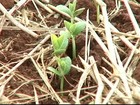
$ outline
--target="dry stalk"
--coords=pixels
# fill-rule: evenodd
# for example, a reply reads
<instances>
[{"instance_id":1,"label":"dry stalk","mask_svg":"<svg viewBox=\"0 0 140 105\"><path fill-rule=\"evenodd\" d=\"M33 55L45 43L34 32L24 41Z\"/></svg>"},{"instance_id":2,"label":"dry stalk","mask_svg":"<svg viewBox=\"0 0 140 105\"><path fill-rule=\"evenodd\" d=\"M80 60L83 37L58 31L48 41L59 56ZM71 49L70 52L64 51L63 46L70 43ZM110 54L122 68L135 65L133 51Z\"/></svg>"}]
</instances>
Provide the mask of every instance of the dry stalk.
<instances>
[{"instance_id":1,"label":"dry stalk","mask_svg":"<svg viewBox=\"0 0 140 105\"><path fill-rule=\"evenodd\" d=\"M96 33L93 29L92 26L89 25L90 30L92 35L93 35L95 39L101 47L107 56L110 60L114 66L115 67L114 70L114 74L120 76L122 80L124 83L124 85L126 89L126 94L128 94L128 95L132 100L131 92L130 94L130 89L127 82L126 75L125 71L122 69L124 69L121 65L115 64L117 63L113 61L110 55L110 53L104 44Z\"/></svg>"},{"instance_id":2,"label":"dry stalk","mask_svg":"<svg viewBox=\"0 0 140 105\"><path fill-rule=\"evenodd\" d=\"M72 66L83 73L78 84L77 92L76 97L76 103L80 103L80 101L84 98L89 96L89 94L81 98L80 97L80 93L82 89L83 84L89 74L97 83L98 85L97 89L97 93L94 95L95 99L95 103L102 103L107 104L105 103L110 103L111 96L115 93L120 99L120 95L122 100L124 100L124 102L128 103L128 99L129 100L133 101L132 96L138 97L139 100L139 95L137 94L136 93L135 89L139 89L139 87L130 87L129 88L130 82L126 76L126 69L128 69L132 67L128 67L130 62L130 61L134 60L133 55L134 57L135 51L138 51L136 44L135 46L123 35L108 21L108 18L106 8L106 4L100 0L96 0L100 5L102 10L103 16L101 16L101 20L104 21L106 37L107 41L108 49L105 45L100 38L93 29L93 27L88 23L89 21L88 17L89 11L87 11L86 30L85 54L85 59L84 61L81 57L80 59L83 64L85 68L84 70L81 68L77 67L73 65ZM91 34L102 48L108 58L110 59L111 63L108 62L110 65L114 70L114 74L121 77L122 81L119 78L115 79L115 83L114 84L105 77L104 75L100 74L97 67L93 56L89 58L88 31L89 29L91 33ZM46 68L43 59L44 55L43 54L44 50L42 50L41 55L40 55L42 59L41 60L42 66L39 65L32 57L35 51L44 43L48 40L50 36L47 36L42 40L40 44L39 44L25 57L11 69L1 77L0 76L0 80L2 80L17 69L20 65L30 58L34 64L40 76L50 91L53 98L54 97L60 103L64 103L57 94L52 87L49 82L47 75L45 74L45 70ZM112 38L111 31L115 34L120 34L120 39L132 50L124 66L123 65L115 45L114 44ZM51 10L54 10L66 16L66 17L70 17L68 15L58 10L53 6L48 4L48 6L46 6L39 1L35 0L35 2L50 13L55 13ZM138 27L132 12L126 0L122 0L124 1L129 13L134 27L136 32L137 32L137 35L140 35L140 31ZM42 96L37 95L36 90L34 85L34 91L35 97L28 96L27 95L28 99L34 100L34 98L37 105L39 102L39 98ZM105 98L105 100L102 96L103 92L104 94L104 85L104 81L111 89ZM41 31L39 30L47 31L43 28L40 28L40 30L35 28L27 28L33 30L27 33L34 34L33 37L38 37L38 35L36 36L35 33L30 33L34 30L36 30ZM11 15L9 14L11 13L4 10L4 12L8 18L12 21L15 21ZM20 100L25 99L26 95L22 94L16 94L22 97ZM118 83L121 82L122 86L123 89L120 92ZM19 23L14 24L18 27L23 30L24 26L20 26L18 25ZM28 0L21 0L23 4ZM79 21L82 19L77 18L75 20ZM0 4L0 8L3 12L3 6L2 8ZM140 38L140 36L136 36L135 38ZM48 65L51 65L54 59L52 59L52 62ZM89 60L91 64L89 66L88 61ZM2 88L2 92L4 90L3 86ZM130 88L132 89L132 92L130 92ZM24 31L28 32L25 28ZM9 26L5 27L8 28L8 27ZM126 92L127 96L125 94ZM102 100L103 98L104 100L103 99L103 103ZM135 102L130 102L133 103Z\"/></svg>"},{"instance_id":3,"label":"dry stalk","mask_svg":"<svg viewBox=\"0 0 140 105\"><path fill-rule=\"evenodd\" d=\"M133 49L134 45L123 35L119 37L121 38L120 39L131 49ZM115 32L120 32L112 25L109 21L109 25L112 31ZM103 16L100 16L100 19L103 20Z\"/></svg>"},{"instance_id":4,"label":"dry stalk","mask_svg":"<svg viewBox=\"0 0 140 105\"><path fill-rule=\"evenodd\" d=\"M112 62L116 62L116 57L114 49L114 45L112 39L112 37L109 25L107 12L106 8L106 4L101 0L96 0L97 3L101 6L103 17L104 24L105 26L105 30L106 36L107 44L110 54L110 55L114 61Z\"/></svg>"},{"instance_id":5,"label":"dry stalk","mask_svg":"<svg viewBox=\"0 0 140 105\"><path fill-rule=\"evenodd\" d=\"M3 13L4 14L8 17L6 18L10 18L8 19L14 24L20 28L24 31L28 33L35 38L38 38L38 34L37 34L30 30L26 27L24 26L12 17L11 14L9 14L7 10L4 8L2 4L0 4L0 9Z\"/></svg>"},{"instance_id":6,"label":"dry stalk","mask_svg":"<svg viewBox=\"0 0 140 105\"><path fill-rule=\"evenodd\" d=\"M0 82L2 80L7 76L13 72L23 63L28 59L29 59L29 56L32 56L37 49L38 51L38 47L39 49L43 43L44 44L50 37L50 35L48 35L35 47L29 54L19 61L19 63L18 63L11 69L1 77L0 78Z\"/></svg>"},{"instance_id":7,"label":"dry stalk","mask_svg":"<svg viewBox=\"0 0 140 105\"><path fill-rule=\"evenodd\" d=\"M130 61L134 59L133 57L136 51L138 43L140 42L138 40L136 44L137 45L135 45L130 54L127 60L127 61L124 66L125 72L127 69L128 68L129 68ZM136 61L140 60L139 59L139 57L136 58L139 60L134 60ZM128 70L127 72L129 72Z\"/></svg>"},{"instance_id":8,"label":"dry stalk","mask_svg":"<svg viewBox=\"0 0 140 105\"><path fill-rule=\"evenodd\" d=\"M135 100L137 100L138 103L140 100L140 84L138 84L138 82L130 77L129 77L128 81L129 81L131 89L132 89L132 96L133 96Z\"/></svg>"},{"instance_id":9,"label":"dry stalk","mask_svg":"<svg viewBox=\"0 0 140 105\"><path fill-rule=\"evenodd\" d=\"M30 80L26 78L21 75L17 74L14 75L19 78L23 81L23 83L19 85L16 89L12 90L9 94L8 97L10 97L16 94L16 93L21 87L30 83L32 83L37 80L32 80L34 79ZM34 84L35 84L35 83L34 82Z\"/></svg>"},{"instance_id":10,"label":"dry stalk","mask_svg":"<svg viewBox=\"0 0 140 105\"><path fill-rule=\"evenodd\" d=\"M87 25L89 21L89 10L87 10L86 21L86 32L85 45L85 60L87 63L88 59L89 54L88 56L89 51L88 48L89 50L88 43L88 36L89 38L88 31L88 25Z\"/></svg>"},{"instance_id":11,"label":"dry stalk","mask_svg":"<svg viewBox=\"0 0 140 105\"><path fill-rule=\"evenodd\" d=\"M87 64L80 56L80 59L85 69L84 70L83 74L82 74L78 83L78 86L76 96L76 102L77 104L80 103L80 98L79 100L80 96L80 92L84 82L85 82L85 81L87 77L90 72L92 65L93 67L93 61L92 64L88 65L90 64ZM94 61L94 63L95 63L95 62Z\"/></svg>"},{"instance_id":12,"label":"dry stalk","mask_svg":"<svg viewBox=\"0 0 140 105\"><path fill-rule=\"evenodd\" d=\"M10 9L8 13L11 14L16 10L22 6L27 0L20 0L17 4L12 7L12 9ZM0 28L2 28L6 21L6 18L4 18L5 16L3 18L3 22L1 22L1 23L0 26L1 24Z\"/></svg>"},{"instance_id":13,"label":"dry stalk","mask_svg":"<svg viewBox=\"0 0 140 105\"><path fill-rule=\"evenodd\" d=\"M8 101L8 103L10 103L8 97L4 96L4 92L6 84L10 81L13 76L12 74L10 77L9 77L1 84L0 89L0 103L3 104L5 103L1 101Z\"/></svg>"},{"instance_id":14,"label":"dry stalk","mask_svg":"<svg viewBox=\"0 0 140 105\"><path fill-rule=\"evenodd\" d=\"M116 32L112 31L112 33L116 36L124 36L133 38L137 38L140 39L140 36L135 35L133 34L121 32ZM129 41L129 43L130 43L130 42Z\"/></svg>"},{"instance_id":15,"label":"dry stalk","mask_svg":"<svg viewBox=\"0 0 140 105\"><path fill-rule=\"evenodd\" d=\"M108 42L108 46L110 46L110 48L109 48L112 53L111 55L115 55L115 59L118 60L119 64L118 65L116 61L112 61L112 59L110 55L110 53L104 44L96 34L97 33L93 31L95 30L93 30L91 25L89 25L89 29L91 32L91 33L94 37L103 50L110 60L115 67L114 70L116 67L116 71L115 69L116 72L115 75L117 75L118 74L121 78L124 83L124 86L126 90L126 92L129 98L132 100L132 97L128 83L126 75L125 70L127 67L126 65L124 69L123 65L122 67L122 63L120 59L119 55L117 51L114 47L115 47L112 41L111 33L109 28L106 28L107 27L109 26L112 30L114 32L118 32L119 34L119 32L109 21L108 23L108 19L107 14L105 10L106 10L106 6L107 5L103 4L102 1L98 0L97 2L100 4L101 4L101 6L104 18L105 28L106 34L108 35L109 33L109 36L105 37L110 39L107 39L109 43ZM135 46L131 43L130 42L125 36L120 36L121 40L130 48L133 49ZM62 14L67 17L69 17L68 15L58 10L53 6L52 5L48 5L50 8L60 13L61 14ZM82 19L77 18L75 20L79 21ZM111 90L112 94L114 90L113 89L116 89L112 87L112 91ZM116 84L115 88L117 86L117 82ZM111 39L111 43L109 42ZM102 7L102 3L103 5L103 7ZM113 48L113 53L112 51ZM138 36L137 38L139 38ZM118 79L117 81L119 81ZM109 95L108 97L110 97Z\"/></svg>"},{"instance_id":16,"label":"dry stalk","mask_svg":"<svg viewBox=\"0 0 140 105\"><path fill-rule=\"evenodd\" d=\"M128 2L128 0L123 0L123 1L125 5L131 20L134 28L138 36L140 36L140 29L135 17L134 16L133 12L132 11Z\"/></svg>"},{"instance_id":17,"label":"dry stalk","mask_svg":"<svg viewBox=\"0 0 140 105\"><path fill-rule=\"evenodd\" d=\"M0 89L0 98L1 98L4 92L5 85L10 81L13 76L12 74L10 77L9 77L1 84Z\"/></svg>"},{"instance_id":18,"label":"dry stalk","mask_svg":"<svg viewBox=\"0 0 140 105\"><path fill-rule=\"evenodd\" d=\"M124 83L125 89L126 87L127 93L126 91L127 95L131 98L129 99L132 99L132 95L131 95L129 86L126 78L126 74L124 70L121 62L122 61L118 61L121 63L121 65L118 65L116 59L117 61L117 57L118 58L116 54L117 52L118 54L117 49L115 54L115 47L114 49L115 45L113 43L110 29L109 25L110 27L108 20L107 12L106 8L106 4L100 0L95 1L100 5L102 10L103 15L104 19L103 17L105 28L106 36L109 52L109 56L107 57L109 57L111 62L112 62L115 67L113 70L115 71L113 72L117 72L121 75L119 75L122 80Z\"/></svg>"},{"instance_id":19,"label":"dry stalk","mask_svg":"<svg viewBox=\"0 0 140 105\"><path fill-rule=\"evenodd\" d=\"M37 4L43 8L51 14L55 13L51 10L51 9L47 7L48 6L44 4L38 0L34 0L36 3Z\"/></svg>"},{"instance_id":20,"label":"dry stalk","mask_svg":"<svg viewBox=\"0 0 140 105\"><path fill-rule=\"evenodd\" d=\"M101 77L103 81L103 82L107 83L108 86L111 87L112 90L113 88L112 92L109 94L112 95L114 91L119 98L121 97L119 96L123 97L127 97L123 94L125 93L123 93L119 90L118 89L118 88L116 88L119 82L121 81L118 79L116 80L114 84L110 81L102 74L101 73ZM105 103L109 101L108 99L111 97L109 95L108 98L105 99L104 102ZM121 98L126 102L127 102L129 101L124 99L126 98ZM114 90L115 87L116 89L117 90ZM115 86L114 85L115 83Z\"/></svg>"},{"instance_id":21,"label":"dry stalk","mask_svg":"<svg viewBox=\"0 0 140 105\"><path fill-rule=\"evenodd\" d=\"M46 32L52 31L57 32L58 31L59 32L65 29L63 28L51 28L47 29L44 27L28 27L29 30L43 32L43 31ZM15 26L3 26L3 28L2 26L3 30L21 30L19 27ZM135 37L135 36L134 35L134 37Z\"/></svg>"},{"instance_id":22,"label":"dry stalk","mask_svg":"<svg viewBox=\"0 0 140 105\"><path fill-rule=\"evenodd\" d=\"M43 16L41 14L39 9L34 1L35 0L32 0L32 2L37 11L38 15L38 17L42 20L43 24L47 27L45 28L48 29L48 27L45 21L44 20Z\"/></svg>"},{"instance_id":23,"label":"dry stalk","mask_svg":"<svg viewBox=\"0 0 140 105\"><path fill-rule=\"evenodd\" d=\"M120 76L122 80L124 83L125 88L127 91L126 92L129 97L131 99L131 103L133 103L133 99L132 99L132 96L130 92L130 89L127 80L126 74L123 68L122 63L121 63L120 58L118 59L120 64L119 66L119 68L117 67L117 70L119 70L120 73ZM133 24L136 31L137 32L137 34L140 33L139 28L138 28L138 24L136 24L135 18L133 18L133 15L129 17L131 17L131 20L132 20ZM105 19L106 14L103 14L104 17ZM128 5L126 5L128 9L129 6ZM132 14L130 10L128 10L130 12L130 14ZM103 11L103 7L101 7L102 8L102 11ZM119 55L117 54L119 58ZM97 2L100 1L98 0ZM106 27L106 24L105 24ZM109 38L107 37L107 38ZM125 1L126 2L126 1ZM130 8L129 9L130 9ZM104 13L104 12L103 12ZM113 49L112 50L113 50ZM116 50L117 51L117 50ZM117 52L116 53L117 53ZM114 53L115 54L115 53ZM115 63L115 62L114 62ZM117 66L117 65L116 65ZM128 93L127 92L128 92Z\"/></svg>"},{"instance_id":24,"label":"dry stalk","mask_svg":"<svg viewBox=\"0 0 140 105\"><path fill-rule=\"evenodd\" d=\"M106 97L103 102L103 104L107 104L109 101L114 92L115 92L119 82L119 80L117 80L114 84L114 85L111 89L107 96Z\"/></svg>"},{"instance_id":25,"label":"dry stalk","mask_svg":"<svg viewBox=\"0 0 140 105\"><path fill-rule=\"evenodd\" d=\"M88 25L89 23L89 10L87 10L86 21L86 32L85 45L85 62L89 63L89 59L90 49L90 42L91 36L88 35L89 29ZM94 80L96 81L97 84L97 82L94 72L91 70L89 74L93 79Z\"/></svg>"},{"instance_id":26,"label":"dry stalk","mask_svg":"<svg viewBox=\"0 0 140 105\"><path fill-rule=\"evenodd\" d=\"M101 104L102 102L102 95L104 87L104 85L100 76L99 70L98 69L96 63L95 63L94 63L92 67L92 71L94 72L94 75L96 79L98 86L96 95L95 100L95 104ZM92 64L94 62L96 61L95 60L93 56L92 56L88 59L90 59L90 63Z\"/></svg>"},{"instance_id":27,"label":"dry stalk","mask_svg":"<svg viewBox=\"0 0 140 105\"><path fill-rule=\"evenodd\" d=\"M49 81L48 77L43 69L41 71L41 66L35 62L35 61L32 57L31 55L30 58L31 59L39 74L42 79L50 91L52 95L53 94L52 98L53 97L55 97L55 98L58 102L62 104L63 103L64 103L54 90L50 84Z\"/></svg>"},{"instance_id":28,"label":"dry stalk","mask_svg":"<svg viewBox=\"0 0 140 105\"><path fill-rule=\"evenodd\" d=\"M81 68L72 64L71 67L75 68L76 69L77 69L78 72L84 72L84 69Z\"/></svg>"},{"instance_id":29,"label":"dry stalk","mask_svg":"<svg viewBox=\"0 0 140 105\"><path fill-rule=\"evenodd\" d=\"M21 0L16 3L18 4L16 4L10 9L8 13L11 14L18 9L28 1L29 0Z\"/></svg>"},{"instance_id":30,"label":"dry stalk","mask_svg":"<svg viewBox=\"0 0 140 105\"><path fill-rule=\"evenodd\" d=\"M39 100L38 97L37 92L34 86L33 87L34 91L35 103L38 104L39 104Z\"/></svg>"},{"instance_id":31,"label":"dry stalk","mask_svg":"<svg viewBox=\"0 0 140 105\"><path fill-rule=\"evenodd\" d=\"M131 7L131 5L137 7L135 8L140 8L140 4L137 2L133 2L136 0L132 1L128 1L128 2L130 5ZM122 1L124 0L120 0Z\"/></svg>"}]
</instances>

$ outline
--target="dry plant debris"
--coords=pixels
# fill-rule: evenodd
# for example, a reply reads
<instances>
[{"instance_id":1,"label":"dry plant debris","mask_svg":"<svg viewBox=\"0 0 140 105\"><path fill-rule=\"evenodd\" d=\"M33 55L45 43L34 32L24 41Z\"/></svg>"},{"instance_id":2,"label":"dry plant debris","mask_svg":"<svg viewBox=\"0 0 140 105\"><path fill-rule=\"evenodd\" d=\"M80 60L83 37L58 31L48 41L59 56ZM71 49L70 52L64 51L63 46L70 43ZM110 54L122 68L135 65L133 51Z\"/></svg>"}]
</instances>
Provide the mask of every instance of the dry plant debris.
<instances>
[{"instance_id":1,"label":"dry plant debris","mask_svg":"<svg viewBox=\"0 0 140 105\"><path fill-rule=\"evenodd\" d=\"M4 0L0 0L0 72L0 103L3 104L51 104L65 103L70 104L74 104L78 103L85 104L131 104L129 103L140 104L140 62L139 64L140 51L140 0L77 0L77 8L85 8L84 12L79 16L75 18L75 21L85 21L86 25L85 31L75 38L77 49L77 56L74 60L73 58L70 73L64 76L65 84L63 91L59 90L60 82L56 75L47 69L49 66L56 67L58 66L52 54L53 52L53 47L51 43L51 34L59 35L61 31L65 31L64 20L70 21L69 15L57 9L56 6L61 4L67 6L74 0ZM66 52L63 56L68 56L72 59L72 42L70 39ZM97 20L98 11L96 11L97 7L100 7L100 13Z\"/></svg>"}]
</instances>

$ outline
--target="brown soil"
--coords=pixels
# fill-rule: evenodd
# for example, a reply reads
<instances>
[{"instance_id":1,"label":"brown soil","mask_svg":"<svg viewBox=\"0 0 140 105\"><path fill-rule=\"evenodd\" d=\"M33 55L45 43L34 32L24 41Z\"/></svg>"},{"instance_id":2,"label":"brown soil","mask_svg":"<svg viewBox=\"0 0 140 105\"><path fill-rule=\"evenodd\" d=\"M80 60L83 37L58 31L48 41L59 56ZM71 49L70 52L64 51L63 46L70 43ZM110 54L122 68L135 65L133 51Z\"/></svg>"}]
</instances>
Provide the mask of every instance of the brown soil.
<instances>
[{"instance_id":1,"label":"brown soil","mask_svg":"<svg viewBox=\"0 0 140 105\"><path fill-rule=\"evenodd\" d=\"M44 83L37 71L34 65L30 59L27 59L22 65L18 67L14 73L14 75L11 80L10 80L6 86L3 94L11 100L16 100L11 103L35 103L34 99L28 100L30 99L24 100L17 100L15 99L22 98L33 97L35 93L34 94L34 90L33 86L40 86L41 89L40 89L36 87L37 94L40 96L46 94L48 94L41 90L42 89L46 89L44 85ZM1 67L5 65L10 69L18 63L21 59L25 57L25 55L32 51L35 46L39 43L42 38L43 37L36 39L34 38L28 34L20 30L12 30L8 29L10 30L2 30L0 34L0 63ZM134 29L130 20L129 16L125 7L123 3L122 2L122 6L116 16L110 20L113 25L121 32L126 32L133 31ZM100 72L107 76L102 68L103 66L111 72L112 72L112 70L102 59L102 57L107 58L104 53L100 47L94 39L91 40L91 44L90 55L94 56L98 66ZM96 20L96 9L94 5L92 4L91 0L78 0L77 8L84 7L85 9L83 13L79 16L79 18L84 19L86 19L86 10L89 9L90 11L89 19L93 22L97 21ZM66 75L65 80L66 78L65 84L64 91L74 90L75 89L79 79L80 79L81 73L76 70L73 67L72 69L68 75ZM77 51L77 55L79 55L84 58L85 42L84 32L76 38ZM59 87L60 83L59 78L56 76L52 77L48 74L49 79L52 86L56 92L60 95L60 91ZM64 16L61 16L57 19L52 16L51 16L45 20L46 24L50 27L54 27L55 25L60 23L61 20L65 18ZM35 21L40 22L40 18L37 18L36 10L30 1L22 8L27 8L31 11L33 12L33 16L32 20ZM52 103L56 105L57 101L46 95L39 98L39 102L43 104L48 104ZM140 26L140 7L137 7L131 4L133 12ZM108 14L109 13L115 8L115 0L104 0L107 5ZM130 53L129 50L124 43L120 43L125 52L125 54L120 52L121 58L121 60L123 60L129 55L126 55ZM70 103L74 103L73 98L69 97L70 93L66 92L62 97L63 101L69 102ZM51 4L55 6L60 4L64 4L68 1L66 0L51 0ZM134 78L140 82L140 76L139 65L134 72L133 77ZM51 61L49 61L52 57L51 53L48 53L51 55L45 54L44 57L44 63L47 64ZM78 57L72 61L74 65L78 65L78 66L83 68L83 64L82 66L80 59ZM0 0L0 1L7 9L11 8L14 4L9 4L4 0ZM84 84L83 88L86 87L94 86L95 82L89 79L87 84ZM66 52L67 55L71 57L72 56L71 51L72 50L71 46L71 42L70 42ZM85 96L86 92L96 92L97 90L93 88L87 90L83 90L81 96ZM88 97L80 103L85 103L92 102L90 101L95 99L91 97ZM41 8L40 8L42 16L44 15L50 14ZM42 45L43 48L47 47L51 44L49 39L48 42ZM7 72L7 69L3 70L4 68L0 71L3 73ZM59 24L61 25L58 27L63 27L63 24ZM38 62L41 63L41 61L39 58ZM101 33L97 33L102 37ZM19 94L23 94L21 98ZM74 91L73 94L76 94L76 91ZM14 14L15 16L18 14ZM40 33L42 32L37 32Z\"/></svg>"}]
</instances>

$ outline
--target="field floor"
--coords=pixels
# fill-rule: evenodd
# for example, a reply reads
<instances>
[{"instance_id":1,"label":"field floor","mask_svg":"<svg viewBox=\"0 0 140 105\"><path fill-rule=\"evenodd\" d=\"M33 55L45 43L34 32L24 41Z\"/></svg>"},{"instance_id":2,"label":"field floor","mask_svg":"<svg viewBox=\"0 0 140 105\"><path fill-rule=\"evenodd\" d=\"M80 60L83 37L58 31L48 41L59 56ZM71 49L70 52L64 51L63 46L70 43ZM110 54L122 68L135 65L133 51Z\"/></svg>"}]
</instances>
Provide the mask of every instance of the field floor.
<instances>
[{"instance_id":1,"label":"field floor","mask_svg":"<svg viewBox=\"0 0 140 105\"><path fill-rule=\"evenodd\" d=\"M82 14L78 16L76 21L80 19L87 22L85 30L76 37L77 58L72 59L72 42L70 39L66 52L63 56L69 56L72 60L71 70L64 78L64 91L60 90L60 78L46 68L51 66L55 68L58 66L53 55L53 48L50 36L53 34L59 35L60 31L65 30L64 20L71 20L67 16L56 9L56 6L62 4L67 6L67 5L74 0L50 0L48 4L46 0L25 0L25 2L21 2L18 0L0 0L1 5L0 6L0 103L13 104L51 104L66 103L73 104L77 103L86 104L102 103L115 104L126 104L135 103L140 104L140 39L140 0L129 0L128 5L131 9L126 8L125 0L103 0L105 2L100 2L101 0L77 0L77 8L85 8ZM99 24L97 21L97 14L96 7L99 3L100 7ZM94 1L98 1L98 3L92 2Z\"/></svg>"}]
</instances>

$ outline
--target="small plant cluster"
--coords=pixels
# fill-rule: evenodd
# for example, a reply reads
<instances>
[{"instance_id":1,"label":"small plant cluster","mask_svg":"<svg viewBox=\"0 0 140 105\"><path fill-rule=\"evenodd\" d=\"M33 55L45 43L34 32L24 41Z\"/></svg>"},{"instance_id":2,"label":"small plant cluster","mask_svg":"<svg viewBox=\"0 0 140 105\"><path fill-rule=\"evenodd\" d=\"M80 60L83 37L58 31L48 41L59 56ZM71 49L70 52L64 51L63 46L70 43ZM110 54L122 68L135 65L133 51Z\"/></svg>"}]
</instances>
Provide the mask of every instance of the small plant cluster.
<instances>
[{"instance_id":1,"label":"small plant cluster","mask_svg":"<svg viewBox=\"0 0 140 105\"><path fill-rule=\"evenodd\" d=\"M56 57L56 61L58 65L58 69L56 69L52 67L48 67L48 70L52 71L54 73L60 77L61 82L60 86L60 90L63 91L64 81L64 75L68 74L71 68L71 63L72 65L71 58L67 56L62 58L61 59L61 55L65 53L68 46L69 40L71 37L72 41L72 50L73 58L77 57L76 56L76 46L75 39L78 34L82 31L84 30L85 26L85 22L81 21L82 22L75 22L74 19L83 12L84 8L79 8L81 9L76 10L76 5L77 1L75 0L73 2L69 4L69 8L63 5L58 5L57 8L61 11L65 12L66 13L71 17L71 21L69 22L65 20L64 19L64 24L66 28L66 30L60 32L60 36L57 36L54 34L51 35L51 40L53 47L54 51L53 53Z\"/></svg>"},{"instance_id":2,"label":"small plant cluster","mask_svg":"<svg viewBox=\"0 0 140 105\"><path fill-rule=\"evenodd\" d=\"M66 28L66 29L65 31L61 31L61 33L59 34L67 36L68 40L69 39L71 38L72 40L72 57L75 58L76 56L76 47L75 40L76 36L80 34L82 30L83 31L85 27L85 25L86 25L84 21L75 22L74 19L83 12L84 8L81 8L76 10L76 5L77 1L75 0L73 1L74 2L69 4L69 8L63 5L58 5L57 8L62 11L66 13L70 16L71 20L70 22L69 22L65 20L64 19L64 24Z\"/></svg>"},{"instance_id":3,"label":"small plant cluster","mask_svg":"<svg viewBox=\"0 0 140 105\"><path fill-rule=\"evenodd\" d=\"M52 67L47 67L49 68L47 69L51 71L60 77L60 82L61 80L60 86L60 90L63 91L64 83L64 75L68 74L70 70L71 66L71 61L70 57L66 56L68 57L65 57L61 58L61 55L64 54L68 45L68 38L64 36L66 35L60 35L58 38L54 33L52 36L51 34L51 39L54 51L53 54L55 55L57 64L58 64L58 69L56 69Z\"/></svg>"}]
</instances>

